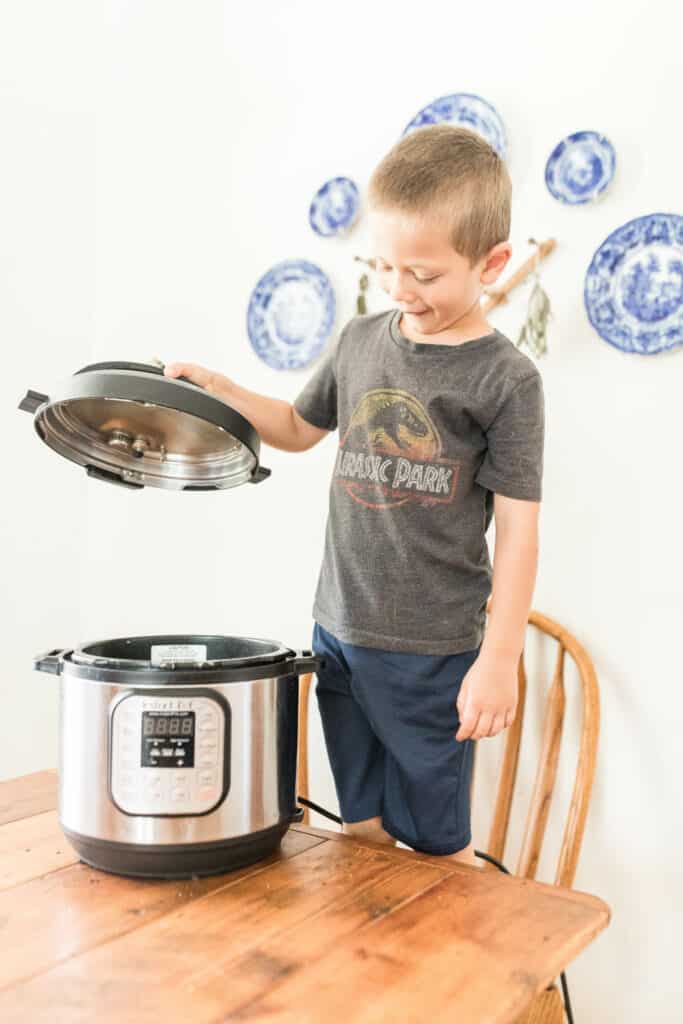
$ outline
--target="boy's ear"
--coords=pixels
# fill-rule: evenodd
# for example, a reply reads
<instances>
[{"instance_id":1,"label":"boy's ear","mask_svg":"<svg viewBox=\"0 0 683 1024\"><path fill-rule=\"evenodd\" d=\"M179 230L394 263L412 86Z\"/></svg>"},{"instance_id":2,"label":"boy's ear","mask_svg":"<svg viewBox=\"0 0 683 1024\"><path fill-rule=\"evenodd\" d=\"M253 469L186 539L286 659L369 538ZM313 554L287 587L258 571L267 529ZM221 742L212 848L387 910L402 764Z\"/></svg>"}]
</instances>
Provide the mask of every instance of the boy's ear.
<instances>
[{"instance_id":1,"label":"boy's ear","mask_svg":"<svg viewBox=\"0 0 683 1024\"><path fill-rule=\"evenodd\" d=\"M512 247L509 241L499 243L492 248L485 258L483 268L480 277L481 282L485 284L491 284L496 281L504 269L512 255Z\"/></svg>"}]
</instances>

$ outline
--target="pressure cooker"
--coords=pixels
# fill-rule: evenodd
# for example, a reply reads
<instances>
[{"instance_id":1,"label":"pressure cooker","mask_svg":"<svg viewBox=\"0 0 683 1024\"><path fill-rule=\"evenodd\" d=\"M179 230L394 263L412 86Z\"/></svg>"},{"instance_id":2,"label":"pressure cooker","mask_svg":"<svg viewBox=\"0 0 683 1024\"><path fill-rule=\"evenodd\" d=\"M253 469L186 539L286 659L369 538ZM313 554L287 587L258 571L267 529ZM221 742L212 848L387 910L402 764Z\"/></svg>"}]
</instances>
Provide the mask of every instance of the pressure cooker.
<instances>
[{"instance_id":1,"label":"pressure cooker","mask_svg":"<svg viewBox=\"0 0 683 1024\"><path fill-rule=\"evenodd\" d=\"M309 651L294 651L274 641L235 636L163 635L120 638L86 644L72 650L55 650L35 658L34 668L60 677L59 818L64 834L85 863L116 873L169 878L224 872L274 853L291 822L301 818L296 803L298 675L315 671L321 661Z\"/></svg>"},{"instance_id":2,"label":"pressure cooker","mask_svg":"<svg viewBox=\"0 0 683 1024\"><path fill-rule=\"evenodd\" d=\"M302 816L296 804L298 676L317 671L324 661L308 650L296 651L276 641L241 636L188 634L121 637L50 651L35 658L34 668L60 677L59 818L62 830L82 860L94 867L124 875L173 878L219 873L262 859L275 851L290 824ZM163 377L162 367L109 361L85 366L49 395L29 389L19 408L33 414L36 433L54 451L85 468L90 477L138 491L149 485L176 491L220 490L265 480L271 472L259 465L259 438L251 423L229 405L188 381Z\"/></svg>"}]
</instances>

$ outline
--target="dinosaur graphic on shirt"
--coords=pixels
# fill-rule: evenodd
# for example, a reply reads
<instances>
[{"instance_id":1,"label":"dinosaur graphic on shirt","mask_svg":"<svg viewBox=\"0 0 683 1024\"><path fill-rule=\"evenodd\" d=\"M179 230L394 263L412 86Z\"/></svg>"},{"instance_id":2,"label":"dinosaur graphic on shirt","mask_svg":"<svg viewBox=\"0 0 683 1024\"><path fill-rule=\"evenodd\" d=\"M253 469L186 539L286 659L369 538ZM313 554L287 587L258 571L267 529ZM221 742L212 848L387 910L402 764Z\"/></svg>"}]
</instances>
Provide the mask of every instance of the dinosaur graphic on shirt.
<instances>
[{"instance_id":1,"label":"dinosaur graphic on shirt","mask_svg":"<svg viewBox=\"0 0 683 1024\"><path fill-rule=\"evenodd\" d=\"M420 401L408 392L386 387L372 389L364 393L354 408L347 428L340 442L335 471L336 482L358 503L369 508L389 508L416 502L427 507L453 502L460 463L442 457L441 437L435 424Z\"/></svg>"},{"instance_id":2,"label":"dinosaur graphic on shirt","mask_svg":"<svg viewBox=\"0 0 683 1024\"><path fill-rule=\"evenodd\" d=\"M371 448L379 444L383 432L401 449L411 448L412 440L401 438L400 428L418 437L426 437L428 433L428 426L413 413L406 401L400 399L396 401L385 401L372 411L367 421L358 423L351 427L346 436L346 444L364 444Z\"/></svg>"}]
</instances>

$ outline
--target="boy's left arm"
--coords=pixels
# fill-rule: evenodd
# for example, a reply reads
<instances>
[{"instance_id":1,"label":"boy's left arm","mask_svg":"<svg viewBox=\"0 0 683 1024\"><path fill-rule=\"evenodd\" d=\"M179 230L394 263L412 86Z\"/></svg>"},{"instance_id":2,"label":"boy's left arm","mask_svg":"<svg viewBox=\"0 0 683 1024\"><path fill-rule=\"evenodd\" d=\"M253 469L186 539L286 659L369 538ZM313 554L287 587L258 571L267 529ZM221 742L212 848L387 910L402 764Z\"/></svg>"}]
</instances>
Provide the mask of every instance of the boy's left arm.
<instances>
[{"instance_id":1,"label":"boy's left arm","mask_svg":"<svg viewBox=\"0 0 683 1024\"><path fill-rule=\"evenodd\" d=\"M517 676L518 662L524 646L525 632L535 584L538 560L538 525L540 502L510 498L496 493L494 497L495 537L491 605L487 627L478 657L464 677L457 700L460 726L455 736L457 741L494 736L512 723L516 713L518 684Z\"/></svg>"}]
</instances>

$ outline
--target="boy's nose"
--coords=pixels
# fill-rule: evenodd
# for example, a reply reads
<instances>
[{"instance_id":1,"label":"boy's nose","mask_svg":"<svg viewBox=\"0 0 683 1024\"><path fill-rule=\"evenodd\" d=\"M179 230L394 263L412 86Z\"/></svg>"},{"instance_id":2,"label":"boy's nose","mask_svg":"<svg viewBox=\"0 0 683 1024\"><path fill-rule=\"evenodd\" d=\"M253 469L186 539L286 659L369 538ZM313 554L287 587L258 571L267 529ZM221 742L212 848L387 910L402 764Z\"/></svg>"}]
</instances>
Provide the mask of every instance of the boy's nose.
<instances>
[{"instance_id":1,"label":"boy's nose","mask_svg":"<svg viewBox=\"0 0 683 1024\"><path fill-rule=\"evenodd\" d=\"M399 302L404 301L410 302L415 298L412 294L399 279L394 279L389 287L388 292L392 300Z\"/></svg>"}]
</instances>

